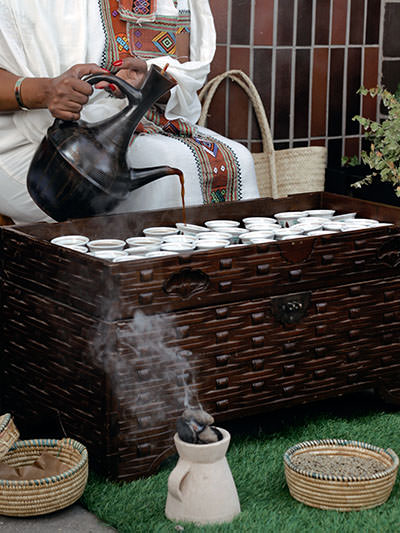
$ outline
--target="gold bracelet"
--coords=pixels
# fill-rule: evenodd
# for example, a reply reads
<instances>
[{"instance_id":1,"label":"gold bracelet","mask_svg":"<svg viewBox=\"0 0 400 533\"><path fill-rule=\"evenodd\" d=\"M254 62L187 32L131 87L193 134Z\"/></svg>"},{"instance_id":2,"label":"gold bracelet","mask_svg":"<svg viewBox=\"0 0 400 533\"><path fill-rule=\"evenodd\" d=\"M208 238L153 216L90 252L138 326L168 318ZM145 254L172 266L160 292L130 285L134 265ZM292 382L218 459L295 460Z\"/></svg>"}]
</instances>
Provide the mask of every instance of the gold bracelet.
<instances>
[{"instance_id":1,"label":"gold bracelet","mask_svg":"<svg viewBox=\"0 0 400 533\"><path fill-rule=\"evenodd\" d=\"M30 110L25 106L24 106L21 95L21 88L22 82L27 78L23 77L22 77L17 80L17 81L14 88L14 92L17 103L20 109L27 111Z\"/></svg>"}]
</instances>

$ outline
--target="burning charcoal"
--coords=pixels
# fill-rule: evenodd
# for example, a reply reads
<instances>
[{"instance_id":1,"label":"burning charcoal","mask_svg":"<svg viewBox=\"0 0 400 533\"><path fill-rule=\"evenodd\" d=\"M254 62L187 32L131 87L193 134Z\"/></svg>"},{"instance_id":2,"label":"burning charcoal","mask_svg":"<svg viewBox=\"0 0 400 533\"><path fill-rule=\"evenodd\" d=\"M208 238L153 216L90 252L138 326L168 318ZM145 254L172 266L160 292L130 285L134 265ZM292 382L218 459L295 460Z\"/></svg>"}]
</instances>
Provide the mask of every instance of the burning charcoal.
<instances>
[{"instance_id":1,"label":"burning charcoal","mask_svg":"<svg viewBox=\"0 0 400 533\"><path fill-rule=\"evenodd\" d=\"M190 443L195 443L197 437L195 432L191 425L184 420L181 416L177 421L177 431L179 436L181 440Z\"/></svg>"},{"instance_id":2,"label":"burning charcoal","mask_svg":"<svg viewBox=\"0 0 400 533\"><path fill-rule=\"evenodd\" d=\"M223 438L222 433L214 426L206 426L204 430L198 433L198 443L201 444L205 444L219 441Z\"/></svg>"},{"instance_id":3,"label":"burning charcoal","mask_svg":"<svg viewBox=\"0 0 400 533\"><path fill-rule=\"evenodd\" d=\"M214 423L214 418L204 410L200 408L195 409L187 408L182 415L185 420L195 420L198 424L203 426L210 425Z\"/></svg>"},{"instance_id":4,"label":"burning charcoal","mask_svg":"<svg viewBox=\"0 0 400 533\"><path fill-rule=\"evenodd\" d=\"M198 408L197 409L187 408L182 415L177 421L177 429L179 437L186 442L198 444L204 444L216 442L222 439L222 433L213 425L214 421L213 417L203 410Z\"/></svg>"}]
</instances>

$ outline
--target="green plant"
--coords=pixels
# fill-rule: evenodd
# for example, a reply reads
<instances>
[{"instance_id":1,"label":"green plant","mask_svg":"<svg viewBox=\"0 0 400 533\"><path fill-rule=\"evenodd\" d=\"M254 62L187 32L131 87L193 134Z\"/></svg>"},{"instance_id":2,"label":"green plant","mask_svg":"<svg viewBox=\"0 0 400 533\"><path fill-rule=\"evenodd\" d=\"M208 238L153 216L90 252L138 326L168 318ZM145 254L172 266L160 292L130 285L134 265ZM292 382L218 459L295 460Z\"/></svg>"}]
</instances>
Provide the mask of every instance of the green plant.
<instances>
[{"instance_id":1,"label":"green plant","mask_svg":"<svg viewBox=\"0 0 400 533\"><path fill-rule=\"evenodd\" d=\"M366 138L370 143L369 150L362 150L359 158L355 156L351 158L346 157L342 158L342 164L347 164L352 166L363 163L373 171L362 179L351 185L358 188L366 184L370 184L376 175L382 182L389 182L393 185L396 195L400 197L400 107L399 88L394 94L386 89L379 87L368 89L361 87L357 93L364 96L368 95L374 98L379 96L382 100L383 104L387 110L386 118L381 122L377 122L359 115L354 116L353 120L358 121L362 127Z\"/></svg>"}]
</instances>

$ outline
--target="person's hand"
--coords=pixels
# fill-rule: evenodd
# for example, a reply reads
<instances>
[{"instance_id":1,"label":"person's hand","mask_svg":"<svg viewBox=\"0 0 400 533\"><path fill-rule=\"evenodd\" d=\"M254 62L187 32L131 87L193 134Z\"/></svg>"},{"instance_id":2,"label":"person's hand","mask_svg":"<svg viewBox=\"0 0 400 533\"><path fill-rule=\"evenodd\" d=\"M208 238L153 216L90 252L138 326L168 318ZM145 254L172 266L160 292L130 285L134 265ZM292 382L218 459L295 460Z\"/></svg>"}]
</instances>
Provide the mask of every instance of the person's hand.
<instances>
[{"instance_id":1,"label":"person's hand","mask_svg":"<svg viewBox=\"0 0 400 533\"><path fill-rule=\"evenodd\" d=\"M115 75L123 79L136 88L141 88L147 73L147 63L143 60L137 57L132 56L117 61L112 64L115 70ZM98 89L105 89L110 92L115 96L122 99L125 96L116 85L101 81L94 86Z\"/></svg>"},{"instance_id":2,"label":"person's hand","mask_svg":"<svg viewBox=\"0 0 400 533\"><path fill-rule=\"evenodd\" d=\"M59 76L50 79L46 101L46 106L54 117L65 120L78 120L83 106L86 104L93 91L92 85L80 78L89 74L104 74L109 72L95 64L79 64L75 65Z\"/></svg>"}]
</instances>

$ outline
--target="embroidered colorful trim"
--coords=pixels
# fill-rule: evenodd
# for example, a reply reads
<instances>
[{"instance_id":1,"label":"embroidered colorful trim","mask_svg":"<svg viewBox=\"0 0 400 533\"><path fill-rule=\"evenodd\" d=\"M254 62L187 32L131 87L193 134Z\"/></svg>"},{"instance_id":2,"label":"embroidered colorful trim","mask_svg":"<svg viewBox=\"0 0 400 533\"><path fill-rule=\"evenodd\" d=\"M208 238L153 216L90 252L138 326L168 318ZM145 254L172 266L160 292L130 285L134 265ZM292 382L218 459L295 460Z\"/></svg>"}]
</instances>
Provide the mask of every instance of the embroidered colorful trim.
<instances>
[{"instance_id":1,"label":"embroidered colorful trim","mask_svg":"<svg viewBox=\"0 0 400 533\"><path fill-rule=\"evenodd\" d=\"M97 0L100 2L103 27L105 31L105 48L103 52L102 66L113 72L113 61L132 55L136 55L144 60L167 54L183 60L189 60L190 13L188 9L178 11L177 16L158 16L154 13L150 14L155 20L141 19L140 23L134 24L127 19L121 11L123 6L128 6L129 0ZM155 8L154 2L151 9Z\"/></svg>"},{"instance_id":2,"label":"embroidered colorful trim","mask_svg":"<svg viewBox=\"0 0 400 533\"><path fill-rule=\"evenodd\" d=\"M29 110L24 104L21 95L21 88L22 82L27 78L23 77L20 77L16 82L14 89L14 92L17 103L20 109L25 110Z\"/></svg>"},{"instance_id":3,"label":"embroidered colorful trim","mask_svg":"<svg viewBox=\"0 0 400 533\"><path fill-rule=\"evenodd\" d=\"M118 10L123 20L132 22L153 21L155 20L155 15L157 8L157 0L118 0L119 4L119 8Z\"/></svg>"},{"instance_id":4,"label":"embroidered colorful trim","mask_svg":"<svg viewBox=\"0 0 400 533\"><path fill-rule=\"evenodd\" d=\"M132 55L130 50L128 38L126 32L126 23L122 21L118 10L119 6L118 0L99 0L101 3L101 10L105 33L105 49L103 53L104 59L102 66L113 72L113 62L119 59Z\"/></svg>"},{"instance_id":5,"label":"embroidered colorful trim","mask_svg":"<svg viewBox=\"0 0 400 533\"><path fill-rule=\"evenodd\" d=\"M143 59L150 59L158 56L169 55L176 58L181 57L189 58L190 44L189 45L190 33L190 15L185 13L183 17L180 13L177 17L165 17L159 16L154 23L144 23L140 25L127 23L127 30L131 50Z\"/></svg>"},{"instance_id":6,"label":"embroidered colorful trim","mask_svg":"<svg viewBox=\"0 0 400 533\"><path fill-rule=\"evenodd\" d=\"M149 135L159 133L174 138L187 146L191 151L195 160L204 204L242 200L242 174L239 162L233 150L223 142L209 135L199 134L196 128L180 119L168 120L155 106L146 113L146 123L144 120L140 133ZM138 132L137 129L130 142L130 146L134 141Z\"/></svg>"},{"instance_id":7,"label":"embroidered colorful trim","mask_svg":"<svg viewBox=\"0 0 400 533\"><path fill-rule=\"evenodd\" d=\"M132 5L132 10L135 14L140 15L146 15L150 14L154 12L154 6L152 6L152 3L156 4L155 3L148 0L133 0Z\"/></svg>"}]
</instances>

